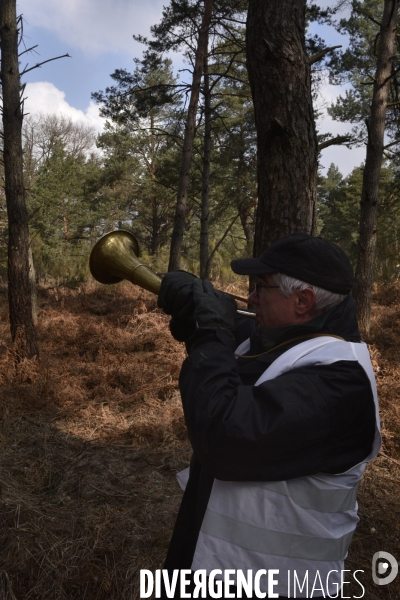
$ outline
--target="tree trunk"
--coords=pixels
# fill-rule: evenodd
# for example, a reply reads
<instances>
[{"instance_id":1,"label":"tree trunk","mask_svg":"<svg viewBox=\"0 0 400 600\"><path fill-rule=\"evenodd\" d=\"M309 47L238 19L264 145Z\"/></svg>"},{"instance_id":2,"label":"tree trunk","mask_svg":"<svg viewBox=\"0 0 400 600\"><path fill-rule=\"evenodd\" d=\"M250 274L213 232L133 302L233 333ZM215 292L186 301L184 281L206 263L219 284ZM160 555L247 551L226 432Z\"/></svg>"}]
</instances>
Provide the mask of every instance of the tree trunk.
<instances>
[{"instance_id":1,"label":"tree trunk","mask_svg":"<svg viewBox=\"0 0 400 600\"><path fill-rule=\"evenodd\" d=\"M201 220L200 243L200 279L209 279L211 265L209 258L209 188L210 166L211 144L211 93L209 83L207 56L205 56L204 63L204 96L205 118L205 125L203 151L202 191L201 204Z\"/></svg>"},{"instance_id":2,"label":"tree trunk","mask_svg":"<svg viewBox=\"0 0 400 600\"><path fill-rule=\"evenodd\" d=\"M152 198L152 219L151 224L152 222L150 245L150 254L153 256L157 255L159 250L160 240L160 219L158 213L158 204L159 200L156 198Z\"/></svg>"},{"instance_id":3,"label":"tree trunk","mask_svg":"<svg viewBox=\"0 0 400 600\"><path fill-rule=\"evenodd\" d=\"M160 242L160 232L161 220L159 216L159 201L157 197L153 196L151 203L152 210L151 217L150 249L150 253L153 257L158 253ZM150 157L150 161L148 165L148 171L151 179L154 183L156 180L155 169L156 157L155 122L154 110L150 109L150 146L151 150Z\"/></svg>"},{"instance_id":4,"label":"tree trunk","mask_svg":"<svg viewBox=\"0 0 400 600\"><path fill-rule=\"evenodd\" d=\"M37 325L38 317L38 300L37 296L36 275L35 265L34 265L32 249L30 243L29 246L28 260L29 268L29 277L30 291L32 306L32 319L35 326Z\"/></svg>"},{"instance_id":5,"label":"tree trunk","mask_svg":"<svg viewBox=\"0 0 400 600\"><path fill-rule=\"evenodd\" d=\"M251 256L251 250L254 244L254 233L252 228L249 222L249 218L251 214L252 209L254 205L249 205L245 206L242 202L238 207L240 218L241 223L245 237L246 241L246 256Z\"/></svg>"},{"instance_id":6,"label":"tree trunk","mask_svg":"<svg viewBox=\"0 0 400 600\"><path fill-rule=\"evenodd\" d=\"M284 236L296 232L316 233L316 201L317 145L312 103L309 60L305 48L305 14L306 0L281 0L277 2L268 2L264 0L249 0L246 37L247 41L247 66L254 104L258 154L257 167L259 200L256 219L254 253L256 257L269 245Z\"/></svg>"},{"instance_id":7,"label":"tree trunk","mask_svg":"<svg viewBox=\"0 0 400 600\"><path fill-rule=\"evenodd\" d=\"M357 302L357 310L359 322L362 328L368 333L370 325L372 287L374 283L377 227L379 182L383 153L386 112L396 35L396 28L398 8L398 0L385 0L379 43L378 55L370 117L367 122L368 136L367 147L360 207L360 231L358 261L356 271L356 283L353 294Z\"/></svg>"},{"instance_id":8,"label":"tree trunk","mask_svg":"<svg viewBox=\"0 0 400 600\"><path fill-rule=\"evenodd\" d=\"M23 116L20 97L20 81L18 59L18 35L15 0L0 0L0 42L2 65L1 77L3 102L5 191L6 195L9 230L8 259L8 287L11 333L17 359L30 358L38 355L35 329L32 318L32 304L29 277L29 241L28 218L23 177L22 144L22 122Z\"/></svg>"},{"instance_id":9,"label":"tree trunk","mask_svg":"<svg viewBox=\"0 0 400 600\"><path fill-rule=\"evenodd\" d=\"M246 241L246 245L245 256L251 256L254 244L254 228L250 225L249 220L252 210L256 204L257 198L250 204L248 198L243 199L245 164L245 144L244 125L243 120L240 124L240 146L238 166L236 191L237 199L237 205L240 217L240 219Z\"/></svg>"},{"instance_id":10,"label":"tree trunk","mask_svg":"<svg viewBox=\"0 0 400 600\"><path fill-rule=\"evenodd\" d=\"M171 242L170 257L168 272L180 269L180 259L185 223L185 218L190 176L190 172L196 123L196 117L200 88L201 79L203 71L204 61L208 46L208 38L212 12L213 0L204 0L204 12L197 46L189 104L183 146L181 168L178 189L178 195Z\"/></svg>"}]
</instances>

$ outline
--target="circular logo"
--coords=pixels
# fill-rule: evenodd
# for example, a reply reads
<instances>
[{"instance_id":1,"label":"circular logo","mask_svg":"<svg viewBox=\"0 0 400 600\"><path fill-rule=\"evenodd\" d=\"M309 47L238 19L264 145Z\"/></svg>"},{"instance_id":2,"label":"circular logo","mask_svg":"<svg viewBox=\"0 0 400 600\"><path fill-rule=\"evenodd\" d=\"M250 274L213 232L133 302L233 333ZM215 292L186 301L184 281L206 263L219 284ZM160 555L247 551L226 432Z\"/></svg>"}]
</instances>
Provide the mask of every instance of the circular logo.
<instances>
[{"instance_id":1,"label":"circular logo","mask_svg":"<svg viewBox=\"0 0 400 600\"><path fill-rule=\"evenodd\" d=\"M392 582L396 577L398 573L398 564L394 556L389 553L382 551L378 551L380 552L375 553L372 560L372 577L374 582L378 585L386 585ZM386 562L381 562L383 558ZM388 573L385 577L381 577L387 573ZM389 566L391 569L388 574Z\"/></svg>"}]
</instances>

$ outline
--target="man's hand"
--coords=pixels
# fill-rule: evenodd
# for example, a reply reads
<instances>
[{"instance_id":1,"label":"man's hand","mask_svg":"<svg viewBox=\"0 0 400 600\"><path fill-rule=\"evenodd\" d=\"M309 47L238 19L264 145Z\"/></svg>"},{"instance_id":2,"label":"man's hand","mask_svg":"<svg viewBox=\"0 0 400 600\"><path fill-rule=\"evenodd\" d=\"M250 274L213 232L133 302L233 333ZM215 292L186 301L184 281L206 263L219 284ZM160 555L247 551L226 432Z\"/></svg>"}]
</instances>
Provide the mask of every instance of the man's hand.
<instances>
[{"instance_id":1,"label":"man's hand","mask_svg":"<svg viewBox=\"0 0 400 600\"><path fill-rule=\"evenodd\" d=\"M194 317L198 329L216 329L220 328L229 330L233 330L235 326L237 318L237 306L236 302L232 297L225 294L214 289L213 285L207 280L203 281L198 279L192 282L194 309Z\"/></svg>"},{"instance_id":2,"label":"man's hand","mask_svg":"<svg viewBox=\"0 0 400 600\"><path fill-rule=\"evenodd\" d=\"M230 330L234 329L237 317L237 306L234 299L221 292L215 290L210 281L202 281L192 274L184 271L176 271L166 274L162 280L158 301L158 306L163 309L165 313L171 315L170 329L173 336L179 341L186 341L194 335L197 329L203 329L214 330L220 328Z\"/></svg>"},{"instance_id":3,"label":"man's hand","mask_svg":"<svg viewBox=\"0 0 400 600\"><path fill-rule=\"evenodd\" d=\"M175 271L166 274L162 279L160 291L158 297L158 307L162 308L166 314L171 315L173 319L193 319L194 306L193 297L193 282L199 281L195 275L184 271Z\"/></svg>"}]
</instances>

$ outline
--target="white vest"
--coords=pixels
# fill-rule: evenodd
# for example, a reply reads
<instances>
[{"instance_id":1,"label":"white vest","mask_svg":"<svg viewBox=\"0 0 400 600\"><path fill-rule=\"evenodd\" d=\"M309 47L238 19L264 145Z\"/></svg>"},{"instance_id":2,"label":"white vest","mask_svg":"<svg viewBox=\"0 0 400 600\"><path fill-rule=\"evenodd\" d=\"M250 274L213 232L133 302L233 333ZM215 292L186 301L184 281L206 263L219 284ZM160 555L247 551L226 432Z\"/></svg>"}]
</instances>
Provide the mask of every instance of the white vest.
<instances>
[{"instance_id":1,"label":"white vest","mask_svg":"<svg viewBox=\"0 0 400 600\"><path fill-rule=\"evenodd\" d=\"M311 365L325 365L344 360L358 361L368 376L374 397L376 412L376 430L372 451L365 460L343 473L334 475L323 473L284 481L264 482L232 482L215 480L201 528L191 569L206 569L208 573L214 569L252 570L253 574L260 569L279 569L278 586L273 590L284 596L288 596L288 570L293 583L294 570L301 585L308 570L309 594L318 570L326 596L328 592L334 597L340 587L340 575L352 536L358 522L356 497L358 487L367 463L377 456L381 444L378 403L375 379L367 346L362 343L349 343L326 335L301 343L285 352L272 363L256 382L256 386L294 369ZM249 339L237 348L237 354L244 354L250 348ZM297 586L296 597L307 597L306 586L301 593ZM177 478L182 485L185 478L183 473ZM262 577L260 588L267 591L262 582L267 579ZM316 590L315 596L324 594ZM291 584L290 595L294 596Z\"/></svg>"}]
</instances>

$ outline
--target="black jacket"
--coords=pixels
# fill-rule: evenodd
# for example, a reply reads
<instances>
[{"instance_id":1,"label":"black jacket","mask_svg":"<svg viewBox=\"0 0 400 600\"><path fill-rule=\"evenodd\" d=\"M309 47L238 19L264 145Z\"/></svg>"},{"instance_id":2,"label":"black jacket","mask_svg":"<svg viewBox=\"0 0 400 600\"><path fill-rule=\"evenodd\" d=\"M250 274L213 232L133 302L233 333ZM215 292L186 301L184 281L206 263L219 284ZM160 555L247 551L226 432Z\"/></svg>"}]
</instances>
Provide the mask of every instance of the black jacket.
<instances>
[{"instance_id":1,"label":"black jacket","mask_svg":"<svg viewBox=\"0 0 400 600\"><path fill-rule=\"evenodd\" d=\"M322 325L311 322L300 327L291 327L279 332L270 351L266 354L257 329L252 331L249 355L261 355L254 358L235 358L234 351L243 336L243 330L236 341L223 330L204 333L190 345L180 376L180 386L185 418L193 451L189 481L182 502L165 564L166 569L190 568L199 532L211 491L214 478L233 481L256 481L283 480L322 472L339 473L347 470L365 458L371 451L375 429L375 412L373 396L368 378L358 362L341 361L325 366L313 366L296 369L255 387L255 382L275 359L290 348L316 333L330 333L355 342L360 341L355 314L355 302L349 298L329 312ZM290 341L303 335L303 340Z\"/></svg>"}]
</instances>

